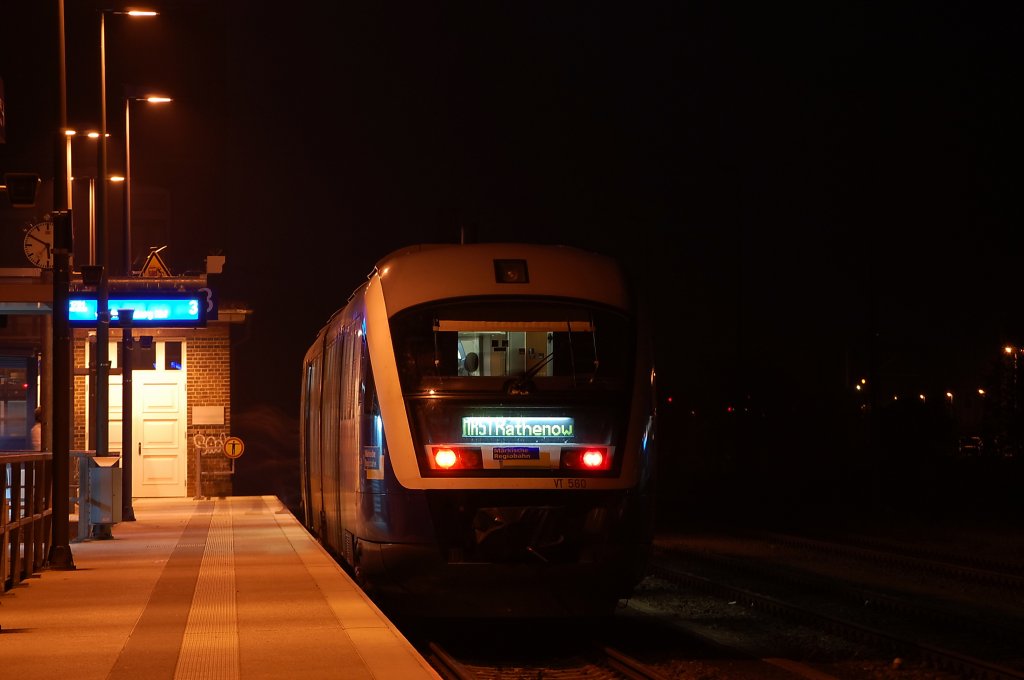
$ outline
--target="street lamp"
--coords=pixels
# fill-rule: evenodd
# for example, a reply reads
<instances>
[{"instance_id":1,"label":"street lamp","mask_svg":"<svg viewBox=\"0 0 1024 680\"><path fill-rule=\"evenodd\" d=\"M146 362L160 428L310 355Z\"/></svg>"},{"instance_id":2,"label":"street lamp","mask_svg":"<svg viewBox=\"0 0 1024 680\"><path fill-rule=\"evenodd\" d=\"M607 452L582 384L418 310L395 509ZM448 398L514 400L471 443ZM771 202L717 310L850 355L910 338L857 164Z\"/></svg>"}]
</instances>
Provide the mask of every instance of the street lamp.
<instances>
[{"instance_id":1,"label":"street lamp","mask_svg":"<svg viewBox=\"0 0 1024 680\"><path fill-rule=\"evenodd\" d=\"M110 322L109 299L109 283L107 267L107 237L108 233L107 182L101 180L96 202L98 227L96 241L97 259L96 263L100 268L100 276L97 288L96 371L96 387L95 450L97 456L106 456L109 452L109 330ZM144 10L121 11L100 10L100 133L98 151L97 174L102 178L107 178L106 56L105 19L107 14L126 15L134 17L156 16L156 12Z\"/></svg>"},{"instance_id":2,"label":"street lamp","mask_svg":"<svg viewBox=\"0 0 1024 680\"><path fill-rule=\"evenodd\" d=\"M131 213L131 170L130 117L131 101L143 101L154 104L167 103L173 101L169 97L153 95L142 97L125 96L125 169L123 243L123 263L124 275L130 277L132 273Z\"/></svg>"},{"instance_id":3,"label":"street lamp","mask_svg":"<svg viewBox=\"0 0 1024 680\"><path fill-rule=\"evenodd\" d=\"M77 133L75 130L66 128L66 120L63 132L65 139L65 154L62 171L64 188L63 207L68 210L73 210L72 191L72 139ZM55 182L56 187L60 182Z\"/></svg>"}]
</instances>

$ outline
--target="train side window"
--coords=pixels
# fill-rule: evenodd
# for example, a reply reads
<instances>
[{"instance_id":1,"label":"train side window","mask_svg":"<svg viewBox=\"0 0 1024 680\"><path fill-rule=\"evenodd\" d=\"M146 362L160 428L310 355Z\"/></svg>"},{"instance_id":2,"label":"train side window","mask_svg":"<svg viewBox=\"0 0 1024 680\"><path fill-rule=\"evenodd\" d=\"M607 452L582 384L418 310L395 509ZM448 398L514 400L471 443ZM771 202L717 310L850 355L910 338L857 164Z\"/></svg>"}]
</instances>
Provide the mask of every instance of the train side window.
<instances>
[{"instance_id":1,"label":"train side window","mask_svg":"<svg viewBox=\"0 0 1024 680\"><path fill-rule=\"evenodd\" d=\"M377 400L377 395L371 363L369 359L369 352L366 340L365 335L361 335L361 381L360 408L362 415L375 415L379 414L379 406Z\"/></svg>"}]
</instances>

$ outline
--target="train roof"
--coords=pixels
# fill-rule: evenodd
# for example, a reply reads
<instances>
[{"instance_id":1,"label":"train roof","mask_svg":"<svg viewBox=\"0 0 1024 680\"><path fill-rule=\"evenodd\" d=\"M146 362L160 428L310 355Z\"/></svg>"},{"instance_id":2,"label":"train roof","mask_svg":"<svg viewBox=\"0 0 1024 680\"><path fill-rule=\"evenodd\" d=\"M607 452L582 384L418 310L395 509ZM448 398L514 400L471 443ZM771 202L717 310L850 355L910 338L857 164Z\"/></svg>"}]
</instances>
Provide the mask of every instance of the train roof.
<instances>
[{"instance_id":1,"label":"train roof","mask_svg":"<svg viewBox=\"0 0 1024 680\"><path fill-rule=\"evenodd\" d=\"M632 307L624 273L618 262L610 257L570 246L511 243L477 243L473 244L420 244L396 250L378 261L374 273L379 277L390 316L404 309L435 300L474 296L546 296L587 300L626 310ZM518 278L501 277L500 269L510 266Z\"/></svg>"},{"instance_id":2,"label":"train roof","mask_svg":"<svg viewBox=\"0 0 1024 680\"><path fill-rule=\"evenodd\" d=\"M380 259L366 281L355 289L347 300L320 328L306 353L305 360L318 353L324 334L347 313L355 313L351 303L359 307L368 286L381 285L389 316L419 304L440 300L483 296L546 297L589 301L628 311L633 309L625 274L617 261L610 257L570 246L511 243L483 243L479 244L418 244L398 249ZM498 282L498 262L524 262L525 283Z\"/></svg>"}]
</instances>

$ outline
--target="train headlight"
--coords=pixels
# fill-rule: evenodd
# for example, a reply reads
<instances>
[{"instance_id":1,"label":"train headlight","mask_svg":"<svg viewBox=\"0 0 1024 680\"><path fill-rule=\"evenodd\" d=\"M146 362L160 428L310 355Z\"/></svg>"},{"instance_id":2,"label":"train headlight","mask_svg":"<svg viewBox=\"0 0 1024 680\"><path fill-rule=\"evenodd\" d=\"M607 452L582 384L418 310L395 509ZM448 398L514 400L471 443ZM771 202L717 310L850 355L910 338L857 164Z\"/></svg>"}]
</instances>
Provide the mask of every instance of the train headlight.
<instances>
[{"instance_id":1,"label":"train headlight","mask_svg":"<svg viewBox=\"0 0 1024 680\"><path fill-rule=\"evenodd\" d=\"M603 447L587 447L580 448L563 449L561 453L561 469L592 471L610 470L612 457L607 449Z\"/></svg>"}]
</instances>

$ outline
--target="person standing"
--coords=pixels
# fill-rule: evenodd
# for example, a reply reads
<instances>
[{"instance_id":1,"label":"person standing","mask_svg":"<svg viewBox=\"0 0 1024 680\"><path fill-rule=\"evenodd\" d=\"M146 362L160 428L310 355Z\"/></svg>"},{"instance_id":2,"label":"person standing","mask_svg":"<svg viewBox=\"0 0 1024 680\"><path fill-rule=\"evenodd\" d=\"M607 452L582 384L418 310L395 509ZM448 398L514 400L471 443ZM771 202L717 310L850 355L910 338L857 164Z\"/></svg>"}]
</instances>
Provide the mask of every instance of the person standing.
<instances>
[{"instance_id":1,"label":"person standing","mask_svg":"<svg viewBox=\"0 0 1024 680\"><path fill-rule=\"evenodd\" d=\"M34 424L31 429L31 449L37 451L41 450L42 424L43 411L42 407L36 406L34 413Z\"/></svg>"}]
</instances>

